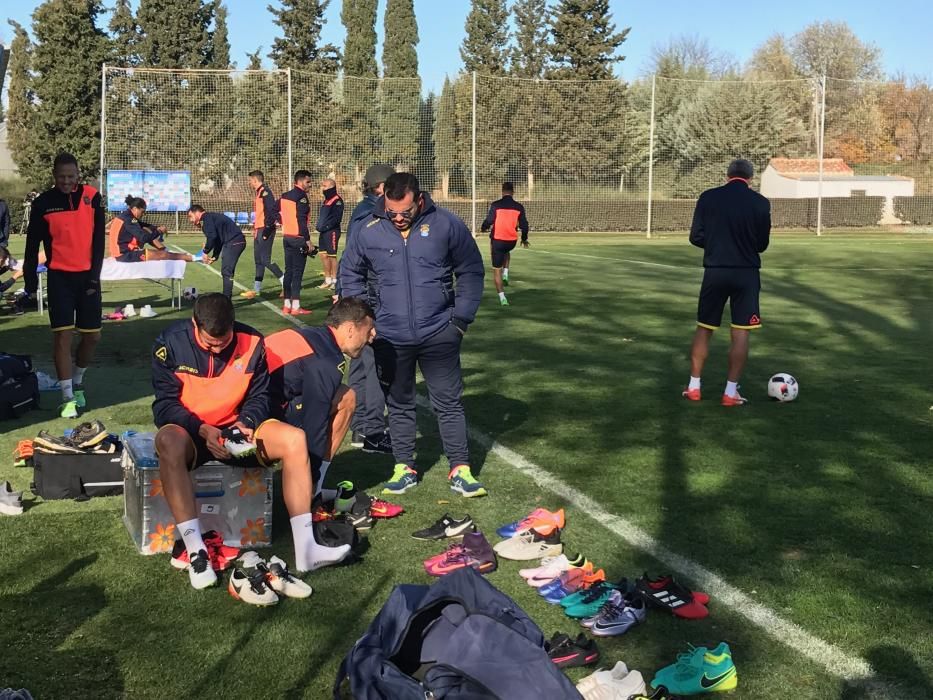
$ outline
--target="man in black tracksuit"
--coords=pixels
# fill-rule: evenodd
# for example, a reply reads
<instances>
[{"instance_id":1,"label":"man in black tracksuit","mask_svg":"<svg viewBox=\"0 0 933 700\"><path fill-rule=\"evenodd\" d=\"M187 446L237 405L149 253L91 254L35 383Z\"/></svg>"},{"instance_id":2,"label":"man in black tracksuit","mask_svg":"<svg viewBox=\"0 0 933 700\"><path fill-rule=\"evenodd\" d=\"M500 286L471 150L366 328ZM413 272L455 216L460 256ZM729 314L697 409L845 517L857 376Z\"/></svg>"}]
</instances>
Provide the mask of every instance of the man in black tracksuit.
<instances>
[{"instance_id":1,"label":"man in black tracksuit","mask_svg":"<svg viewBox=\"0 0 933 700\"><path fill-rule=\"evenodd\" d=\"M771 224L769 200L752 189L748 185L755 172L750 161L737 159L728 166L726 185L703 192L697 202L689 239L692 244L704 250L704 276L699 296L697 326L691 350L691 381L682 394L688 400L699 401L701 397L701 375L713 331L719 327L725 304L729 299L731 310L731 344L729 355L727 383L721 402L723 406L738 406L748 402L738 392L738 383L747 360L749 345L749 332L762 326L759 304L760 280L760 254L768 248Z\"/></svg>"},{"instance_id":2,"label":"man in black tracksuit","mask_svg":"<svg viewBox=\"0 0 933 700\"><path fill-rule=\"evenodd\" d=\"M255 266L254 289L242 292L241 296L254 299L260 292L266 268L272 273L281 285L284 280L282 269L272 260L273 244L279 215L277 201L271 189L265 184L263 171L253 170L248 175L250 185L254 192L254 260ZM284 290L280 297L284 298Z\"/></svg>"},{"instance_id":3,"label":"man in black tracksuit","mask_svg":"<svg viewBox=\"0 0 933 700\"><path fill-rule=\"evenodd\" d=\"M344 203L337 191L336 181L326 178L322 183L323 200L315 228L319 235L318 247L325 279L319 288L326 289L336 289L337 255L341 226L344 213Z\"/></svg>"},{"instance_id":4,"label":"man in black tracksuit","mask_svg":"<svg viewBox=\"0 0 933 700\"><path fill-rule=\"evenodd\" d=\"M300 294L307 257L316 255L318 249L311 244L309 229L310 207L307 193L311 182L311 173L306 170L297 170L294 175L294 187L283 194L279 202L285 259L283 315L310 315L311 310L300 308Z\"/></svg>"},{"instance_id":5,"label":"man in black tracksuit","mask_svg":"<svg viewBox=\"0 0 933 700\"><path fill-rule=\"evenodd\" d=\"M451 212L436 206L420 188L417 178L409 173L397 173L386 179L383 196L376 205L371 219L351 234L341 263L340 282L344 297L366 296L368 282L375 281L377 297L375 359L382 386L386 390L392 448L397 465L383 492L403 493L419 483L414 460L416 433L415 367L420 368L438 421L444 450L450 464L449 481L451 489L467 497L486 495L485 487L475 479L470 469L466 419L462 400L463 386L460 358L461 342L481 302L484 272L483 261L473 237L463 221Z\"/></svg>"},{"instance_id":6,"label":"man in black tracksuit","mask_svg":"<svg viewBox=\"0 0 933 700\"><path fill-rule=\"evenodd\" d=\"M196 261L200 261L204 256L214 259L221 258L221 272L223 280L223 294L231 299L233 290L233 281L236 265L245 248L246 243L244 234L236 222L220 212L206 212L202 206L195 204L190 207L187 215L189 222L202 229L206 239L202 252L192 257Z\"/></svg>"}]
</instances>

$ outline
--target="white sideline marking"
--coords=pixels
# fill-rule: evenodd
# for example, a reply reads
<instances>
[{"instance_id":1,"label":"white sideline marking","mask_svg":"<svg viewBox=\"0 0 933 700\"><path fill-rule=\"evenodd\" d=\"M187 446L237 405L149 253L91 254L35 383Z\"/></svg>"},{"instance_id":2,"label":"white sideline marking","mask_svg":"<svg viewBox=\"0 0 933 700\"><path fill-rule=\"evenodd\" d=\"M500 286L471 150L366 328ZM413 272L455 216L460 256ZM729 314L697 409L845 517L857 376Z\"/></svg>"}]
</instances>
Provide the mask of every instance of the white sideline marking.
<instances>
[{"instance_id":1,"label":"white sideline marking","mask_svg":"<svg viewBox=\"0 0 933 700\"><path fill-rule=\"evenodd\" d=\"M604 261L619 262L672 269L699 269L694 266L684 266L658 263L633 259L615 258L582 254L550 251L538 249L533 250L529 248L528 250L536 253L585 258Z\"/></svg>"},{"instance_id":2,"label":"white sideline marking","mask_svg":"<svg viewBox=\"0 0 933 700\"><path fill-rule=\"evenodd\" d=\"M863 659L849 655L837 647L818 638L759 603L702 565L667 548L643 530L624 518L611 514L590 497L478 430L469 427L470 438L531 479L541 487L561 497L619 537L672 569L687 576L705 592L709 593L716 602L729 606L775 639L798 651L840 679L858 682L868 688L884 693L890 692L885 684L877 680L875 670ZM430 407L429 401L419 394L418 403L423 407Z\"/></svg>"},{"instance_id":3,"label":"white sideline marking","mask_svg":"<svg viewBox=\"0 0 933 700\"><path fill-rule=\"evenodd\" d=\"M303 327L306 325L298 318L294 316L284 314L281 309L267 300L259 300L259 303L272 311L281 317L286 319L295 325ZM199 265L204 269L213 273L217 276L222 278L221 272L213 267L202 263L190 263ZM245 291L249 288L239 283L234 277L233 282L234 287ZM192 254L188 250L184 249L174 244L172 247L176 252Z\"/></svg>"},{"instance_id":4,"label":"white sideline marking","mask_svg":"<svg viewBox=\"0 0 933 700\"><path fill-rule=\"evenodd\" d=\"M668 549L643 530L624 518L609 513L590 497L478 430L469 427L469 437L542 487L563 498L614 534L674 570L684 574L715 599L733 609L778 641L798 651L840 679L858 682L863 688L880 693L872 698L895 698L887 684L877 680L876 673L870 664L809 633L748 596L705 567ZM305 326L299 319L284 314L274 305L264 300L262 304L277 314L298 325ZM424 408L430 408L430 400L419 394L416 401ZM234 286L244 290L248 288L234 280ZM222 276L219 271L204 265L217 276ZM650 263L641 263L666 267L673 266ZM179 248L177 252L189 252Z\"/></svg>"}]
</instances>

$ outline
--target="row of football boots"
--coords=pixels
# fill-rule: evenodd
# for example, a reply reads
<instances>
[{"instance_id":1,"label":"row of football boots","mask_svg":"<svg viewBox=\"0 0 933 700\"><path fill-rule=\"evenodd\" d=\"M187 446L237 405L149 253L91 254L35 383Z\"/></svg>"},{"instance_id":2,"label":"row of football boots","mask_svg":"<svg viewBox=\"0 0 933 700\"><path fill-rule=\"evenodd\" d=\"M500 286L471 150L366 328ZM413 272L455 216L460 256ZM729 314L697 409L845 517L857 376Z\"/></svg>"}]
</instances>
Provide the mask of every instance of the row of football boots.
<instances>
[{"instance_id":1,"label":"row of football boots","mask_svg":"<svg viewBox=\"0 0 933 700\"><path fill-rule=\"evenodd\" d=\"M216 583L220 574L230 569L228 591L236 600L259 606L275 605L281 597L305 598L311 595L313 588L292 574L283 560L273 555L267 562L253 550L241 554L239 549L224 544L222 536L214 530L203 533L205 549L191 556L181 539L176 540L171 557L171 564L175 569L187 570L195 588L206 588Z\"/></svg>"},{"instance_id":2,"label":"row of football boots","mask_svg":"<svg viewBox=\"0 0 933 700\"><path fill-rule=\"evenodd\" d=\"M345 521L349 523L359 532L368 532L378 519L391 519L404 513L404 507L371 496L362 491L357 491L352 481L340 481L336 490L326 494L331 498L317 498L312 511L312 518L315 523L328 520Z\"/></svg>"}]
</instances>

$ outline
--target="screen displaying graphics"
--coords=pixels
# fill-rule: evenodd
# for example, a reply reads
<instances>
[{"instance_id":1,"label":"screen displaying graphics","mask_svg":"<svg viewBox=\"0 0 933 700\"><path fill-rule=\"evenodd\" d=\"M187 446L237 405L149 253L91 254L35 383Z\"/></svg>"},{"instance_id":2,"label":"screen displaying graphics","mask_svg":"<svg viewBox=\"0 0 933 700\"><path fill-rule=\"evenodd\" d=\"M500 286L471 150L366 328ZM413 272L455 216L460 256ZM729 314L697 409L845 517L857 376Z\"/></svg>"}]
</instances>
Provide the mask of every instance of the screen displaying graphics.
<instances>
[{"instance_id":1,"label":"screen displaying graphics","mask_svg":"<svg viewBox=\"0 0 933 700\"><path fill-rule=\"evenodd\" d=\"M107 170L107 206L110 211L122 211L126 207L124 199L130 194L146 199L148 212L167 212L186 211L190 205L190 173L186 171L151 171L129 170Z\"/></svg>"}]
</instances>

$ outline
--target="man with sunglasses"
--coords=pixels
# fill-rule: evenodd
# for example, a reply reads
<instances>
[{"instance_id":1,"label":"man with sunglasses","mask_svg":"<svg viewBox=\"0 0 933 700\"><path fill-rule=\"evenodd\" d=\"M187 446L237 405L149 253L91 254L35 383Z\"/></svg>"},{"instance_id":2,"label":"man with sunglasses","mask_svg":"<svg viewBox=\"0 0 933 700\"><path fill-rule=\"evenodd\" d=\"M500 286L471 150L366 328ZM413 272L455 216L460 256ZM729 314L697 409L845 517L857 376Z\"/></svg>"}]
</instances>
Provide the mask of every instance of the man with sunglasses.
<instances>
[{"instance_id":1,"label":"man with sunglasses","mask_svg":"<svg viewBox=\"0 0 933 700\"><path fill-rule=\"evenodd\" d=\"M482 294L484 273L483 260L468 228L454 213L435 206L427 194L421 191L417 178L409 173L394 173L385 180L383 197L376 203L371 220L355 229L349 240L340 268L341 293L345 297L366 297L368 280L376 287L376 339L373 344L377 370L386 395L392 448L396 464L392 478L385 484L384 493L401 494L419 483L414 459L416 431L415 371L418 366L425 380L432 405L438 419L442 443L451 468L448 477L451 489L467 497L486 495L484 487L471 475L465 415L462 400L463 386L460 359L461 341L478 308Z\"/></svg>"}]
</instances>

